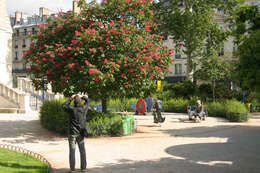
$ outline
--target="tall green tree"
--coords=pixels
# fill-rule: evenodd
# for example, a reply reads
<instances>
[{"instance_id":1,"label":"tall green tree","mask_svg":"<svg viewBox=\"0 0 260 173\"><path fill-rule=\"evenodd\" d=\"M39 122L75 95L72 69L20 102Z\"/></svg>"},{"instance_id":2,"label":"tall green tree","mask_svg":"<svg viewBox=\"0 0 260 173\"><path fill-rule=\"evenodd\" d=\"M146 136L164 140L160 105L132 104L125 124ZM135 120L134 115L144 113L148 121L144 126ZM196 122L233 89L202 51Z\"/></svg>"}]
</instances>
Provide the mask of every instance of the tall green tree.
<instances>
[{"instance_id":1,"label":"tall green tree","mask_svg":"<svg viewBox=\"0 0 260 173\"><path fill-rule=\"evenodd\" d=\"M236 43L238 47L237 53L235 54L236 60L235 62L236 64L233 76L237 84L245 90L260 91L260 50L260 11L259 7L254 5L245 4L237 8L233 16L234 27L233 34L235 38Z\"/></svg>"},{"instance_id":2,"label":"tall green tree","mask_svg":"<svg viewBox=\"0 0 260 173\"><path fill-rule=\"evenodd\" d=\"M201 66L199 70L195 72L197 78L203 81L205 81L211 83L212 89L212 93L213 99L215 102L215 97L216 85L217 81L225 79L229 77L229 73L230 69L229 66L230 64L228 60L227 60L223 57L221 58L216 55L216 54L209 57L204 57L201 59L200 60Z\"/></svg>"},{"instance_id":3,"label":"tall green tree","mask_svg":"<svg viewBox=\"0 0 260 173\"><path fill-rule=\"evenodd\" d=\"M125 96L131 96L140 97L156 88L154 79L158 78L162 78L168 73L168 67L172 62L171 58L172 50L162 45L162 36L150 32L158 29L157 24L153 19L153 12L151 9L152 2L144 0L104 0L102 5L95 4L90 6L84 0L79 0L79 6L82 10L78 15L72 12L64 13L60 13L55 19L49 18L47 25L40 26L40 31L37 35L32 37L33 42L25 58L30 66L29 72L32 76L33 83L37 89L46 87L46 84L51 84L53 91L63 93L67 95L78 92L83 92L87 91L91 97L101 98L103 111L107 111L107 99L112 96L124 97Z\"/></svg>"},{"instance_id":4,"label":"tall green tree","mask_svg":"<svg viewBox=\"0 0 260 173\"><path fill-rule=\"evenodd\" d=\"M176 49L183 47L182 51L186 56L187 60L186 69L186 73L187 79L191 80L196 66L195 58L204 56L203 51L206 44L208 50L219 49L220 43L223 43L229 34L228 30L222 30L218 22L214 20L214 15L216 14L216 10L220 9L224 11L223 19L230 14L232 10L237 4L239 0L225 0L227 1L219 0L171 0L167 1L161 0L157 3L154 3L154 7L157 14L158 19L160 22L160 30L163 34L168 36L173 42L176 46ZM212 52L208 51L208 55L212 54Z\"/></svg>"}]
</instances>

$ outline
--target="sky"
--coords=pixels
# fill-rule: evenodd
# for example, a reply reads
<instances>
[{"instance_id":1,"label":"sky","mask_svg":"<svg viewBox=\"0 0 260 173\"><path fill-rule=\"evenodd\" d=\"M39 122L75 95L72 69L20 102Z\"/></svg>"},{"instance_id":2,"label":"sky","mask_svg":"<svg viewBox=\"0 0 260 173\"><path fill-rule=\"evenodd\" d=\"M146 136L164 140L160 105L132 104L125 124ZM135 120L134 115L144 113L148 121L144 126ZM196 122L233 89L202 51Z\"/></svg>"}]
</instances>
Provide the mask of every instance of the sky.
<instances>
[{"instance_id":1,"label":"sky","mask_svg":"<svg viewBox=\"0 0 260 173\"><path fill-rule=\"evenodd\" d=\"M55 12L61 11L65 11L72 10L72 1L74 0L6 0L7 9L8 15L12 15L14 16L15 11L20 11L28 13L30 15L35 14L39 14L39 8L42 7L46 7ZM90 0L86 0L88 1Z\"/></svg>"}]
</instances>

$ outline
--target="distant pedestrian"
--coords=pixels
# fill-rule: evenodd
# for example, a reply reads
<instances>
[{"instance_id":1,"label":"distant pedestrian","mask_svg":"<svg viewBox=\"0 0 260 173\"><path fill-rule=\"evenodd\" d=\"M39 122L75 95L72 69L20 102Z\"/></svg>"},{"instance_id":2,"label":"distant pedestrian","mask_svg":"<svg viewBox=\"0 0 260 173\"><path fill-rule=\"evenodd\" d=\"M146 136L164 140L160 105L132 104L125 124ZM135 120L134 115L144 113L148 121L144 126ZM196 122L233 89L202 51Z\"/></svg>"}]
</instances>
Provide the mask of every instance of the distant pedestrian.
<instances>
[{"instance_id":1,"label":"distant pedestrian","mask_svg":"<svg viewBox=\"0 0 260 173\"><path fill-rule=\"evenodd\" d=\"M83 172L87 172L86 168L87 164L86 159L86 154L85 150L84 137L87 130L86 129L86 116L89 106L89 102L88 95L83 95L79 94L75 94L70 97L62 106L62 107L69 115L68 133L69 149L69 157L70 169L69 173L74 173L75 171L75 153L76 143L77 143L79 148L80 154L81 171ZM74 99L74 107L70 106L70 102ZM82 99L84 100L84 104L82 106L81 102L81 98Z\"/></svg>"},{"instance_id":2,"label":"distant pedestrian","mask_svg":"<svg viewBox=\"0 0 260 173\"><path fill-rule=\"evenodd\" d=\"M162 107L162 100L161 102L159 95L156 100L155 98L155 102L154 107L155 111L153 113L154 119L154 123L159 123L159 125L161 125L160 123L163 123L165 121L165 117L162 117L161 113Z\"/></svg>"}]
</instances>

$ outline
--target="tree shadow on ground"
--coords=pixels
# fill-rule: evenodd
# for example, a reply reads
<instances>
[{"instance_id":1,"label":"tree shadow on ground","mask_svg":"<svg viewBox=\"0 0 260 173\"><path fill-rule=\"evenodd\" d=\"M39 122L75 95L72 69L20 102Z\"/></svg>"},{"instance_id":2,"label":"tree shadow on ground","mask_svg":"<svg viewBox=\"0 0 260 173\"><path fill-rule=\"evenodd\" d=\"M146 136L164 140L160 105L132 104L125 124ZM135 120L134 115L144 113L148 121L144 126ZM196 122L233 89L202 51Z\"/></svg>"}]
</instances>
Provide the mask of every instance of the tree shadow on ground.
<instances>
[{"instance_id":1,"label":"tree shadow on ground","mask_svg":"<svg viewBox=\"0 0 260 173\"><path fill-rule=\"evenodd\" d=\"M228 126L222 125L224 126L208 127L198 127L176 130L173 132L165 131L170 134L178 132L182 136L179 140L185 138L189 138L190 143L186 144L172 146L164 149L165 152L169 154L169 157L164 157L157 160L145 160L136 162L136 161L124 159L118 161L118 163L105 163L94 168L89 168L89 173L164 173L237 173L260 173L260 166L259 162L260 158L260 126L250 126L240 125ZM194 143L191 139L194 138L205 138L199 143ZM56 169L53 173L59 173L69 170L63 169ZM215 142L215 140L209 140L214 137L220 139L219 142ZM173 138L177 141L179 137Z\"/></svg>"},{"instance_id":2,"label":"tree shadow on ground","mask_svg":"<svg viewBox=\"0 0 260 173\"><path fill-rule=\"evenodd\" d=\"M203 164L192 160L169 157L165 157L158 160L150 160L135 162L131 160L125 161L127 160L119 160L117 164L108 163L101 165L98 167L88 169L88 173L259 173L251 169L246 171L238 168L232 166L234 165L229 165L224 162L212 165ZM62 169L53 169L53 173L64 173L70 170L66 169Z\"/></svg>"},{"instance_id":3,"label":"tree shadow on ground","mask_svg":"<svg viewBox=\"0 0 260 173\"><path fill-rule=\"evenodd\" d=\"M46 129L42 128L40 124L40 120L31 120L27 121L23 120L16 120L14 121L0 121L0 133L1 141L6 143L15 144L20 143L18 144L31 143L39 143L39 141L54 141L63 139L66 138L55 133L51 132Z\"/></svg>"},{"instance_id":4,"label":"tree shadow on ground","mask_svg":"<svg viewBox=\"0 0 260 173\"><path fill-rule=\"evenodd\" d=\"M211 143L206 143L188 144L175 146L167 148L165 151L175 157L184 159L188 162L197 163L204 165L208 165L224 167L231 172L256 173L260 172L260 163L259 165L260 157L260 126L233 125L232 126L224 125L219 126L209 127L196 127L181 129L161 130L165 133L173 135L171 136L190 138L214 138L227 139L227 142Z\"/></svg>"}]
</instances>

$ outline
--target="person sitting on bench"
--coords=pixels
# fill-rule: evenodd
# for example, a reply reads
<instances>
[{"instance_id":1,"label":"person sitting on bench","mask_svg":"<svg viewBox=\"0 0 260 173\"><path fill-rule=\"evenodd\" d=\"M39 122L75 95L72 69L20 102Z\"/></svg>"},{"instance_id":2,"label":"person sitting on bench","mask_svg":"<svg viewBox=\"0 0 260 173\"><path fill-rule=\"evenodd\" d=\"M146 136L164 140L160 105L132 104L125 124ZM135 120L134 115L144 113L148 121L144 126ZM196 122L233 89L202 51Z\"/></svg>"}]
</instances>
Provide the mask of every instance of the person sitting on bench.
<instances>
[{"instance_id":1,"label":"person sitting on bench","mask_svg":"<svg viewBox=\"0 0 260 173\"><path fill-rule=\"evenodd\" d=\"M202 105L200 100L197 100L196 104L197 102L197 106L195 112L195 120L197 117L201 120L204 120L205 118L205 114L204 110L203 105Z\"/></svg>"}]
</instances>

